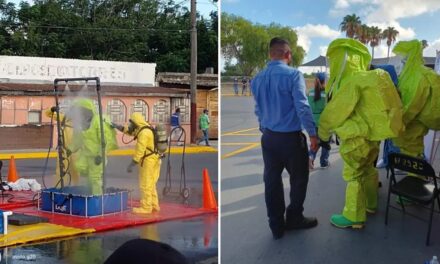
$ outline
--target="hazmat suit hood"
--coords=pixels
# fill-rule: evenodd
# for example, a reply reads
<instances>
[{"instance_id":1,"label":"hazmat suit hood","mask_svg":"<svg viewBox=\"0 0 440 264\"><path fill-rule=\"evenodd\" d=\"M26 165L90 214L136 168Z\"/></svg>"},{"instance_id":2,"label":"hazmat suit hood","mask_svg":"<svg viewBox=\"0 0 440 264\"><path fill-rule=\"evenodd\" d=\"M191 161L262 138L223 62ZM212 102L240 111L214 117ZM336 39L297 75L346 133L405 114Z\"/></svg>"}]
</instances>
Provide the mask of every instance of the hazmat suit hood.
<instances>
[{"instance_id":1,"label":"hazmat suit hood","mask_svg":"<svg viewBox=\"0 0 440 264\"><path fill-rule=\"evenodd\" d=\"M138 113L136 112L132 114L130 118L130 122L134 124L135 126L134 130L130 130L129 126L124 128L125 133L136 137L141 129L141 128L146 126L150 126L150 125L145 119L141 113Z\"/></svg>"},{"instance_id":2,"label":"hazmat suit hood","mask_svg":"<svg viewBox=\"0 0 440 264\"><path fill-rule=\"evenodd\" d=\"M420 41L416 40L409 41L401 41L396 44L393 50L394 53L401 57L406 59L406 62L399 76L398 86L401 93L401 97L405 112L409 112L405 119L405 122L410 121L416 116L421 109L420 107L412 107L413 104L423 105L420 99L426 96L424 89L420 89L418 85L422 80L422 76L421 72L424 64L422 52L422 45Z\"/></svg>"},{"instance_id":3,"label":"hazmat suit hood","mask_svg":"<svg viewBox=\"0 0 440 264\"><path fill-rule=\"evenodd\" d=\"M402 102L404 107L404 122L408 124L416 119L429 129L440 129L440 76L431 69L424 66L423 53L423 48L421 42L417 40L401 41L397 43L393 50L393 52L402 57L406 58L406 62L399 77L399 89L401 93Z\"/></svg>"},{"instance_id":4,"label":"hazmat suit hood","mask_svg":"<svg viewBox=\"0 0 440 264\"><path fill-rule=\"evenodd\" d=\"M354 39L346 38L333 40L328 47L327 53L330 69L330 77L326 89L326 93L335 92L339 90L340 80L351 75L356 72L368 70L369 65L371 61L371 56L368 51L368 48L360 42Z\"/></svg>"}]
</instances>

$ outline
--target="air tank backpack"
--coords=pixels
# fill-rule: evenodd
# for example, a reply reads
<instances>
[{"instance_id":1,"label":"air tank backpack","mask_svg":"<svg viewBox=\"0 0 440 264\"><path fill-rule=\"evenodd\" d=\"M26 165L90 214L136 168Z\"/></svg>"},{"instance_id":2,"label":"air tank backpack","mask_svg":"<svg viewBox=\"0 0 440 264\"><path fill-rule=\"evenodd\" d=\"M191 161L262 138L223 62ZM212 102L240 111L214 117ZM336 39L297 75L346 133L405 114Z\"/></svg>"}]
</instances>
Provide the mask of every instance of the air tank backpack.
<instances>
[{"instance_id":1,"label":"air tank backpack","mask_svg":"<svg viewBox=\"0 0 440 264\"><path fill-rule=\"evenodd\" d=\"M168 137L167 132L164 125L161 123L156 125L156 127L151 126L149 125L141 127L137 135L144 129L149 129L152 131L154 138L154 149L149 149L151 148L147 147L142 158L141 165L143 165L144 160L151 155L156 154L160 156L160 158L163 158L168 148ZM136 135L135 140L137 137ZM148 151L149 153L146 152Z\"/></svg>"}]
</instances>

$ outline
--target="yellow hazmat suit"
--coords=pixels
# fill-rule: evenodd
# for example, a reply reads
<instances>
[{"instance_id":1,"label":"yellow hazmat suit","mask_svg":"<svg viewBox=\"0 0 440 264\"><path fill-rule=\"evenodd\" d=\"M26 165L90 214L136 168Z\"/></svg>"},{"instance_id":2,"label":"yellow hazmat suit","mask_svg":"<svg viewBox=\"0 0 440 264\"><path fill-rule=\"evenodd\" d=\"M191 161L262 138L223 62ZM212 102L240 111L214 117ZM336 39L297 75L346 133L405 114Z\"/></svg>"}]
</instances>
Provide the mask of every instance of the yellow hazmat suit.
<instances>
[{"instance_id":1,"label":"yellow hazmat suit","mask_svg":"<svg viewBox=\"0 0 440 264\"><path fill-rule=\"evenodd\" d=\"M340 153L344 162L343 177L347 183L345 203L342 215L333 215L330 222L340 227L361 227L366 220L366 211L373 211L377 209L378 183L378 174L373 163L379 152L379 140L396 137L402 129L402 104L389 74L380 69L367 72L371 59L368 49L362 43L353 39L337 39L329 45L327 53L330 62L329 97L329 101L321 115L318 132L321 139L327 140L333 131L341 138Z\"/></svg>"},{"instance_id":2,"label":"yellow hazmat suit","mask_svg":"<svg viewBox=\"0 0 440 264\"><path fill-rule=\"evenodd\" d=\"M103 166L102 162L106 162L106 156L102 158L100 120L99 115L92 100L81 98L74 101L72 106L66 114L71 119L74 128L72 145L68 146L70 151L76 153L77 157L77 161L75 163L75 167L78 171L80 175L87 177L89 190L92 195L102 195L103 179ZM112 150L117 149L116 133L112 127L110 122L103 117L105 148L105 154Z\"/></svg>"},{"instance_id":3,"label":"yellow hazmat suit","mask_svg":"<svg viewBox=\"0 0 440 264\"><path fill-rule=\"evenodd\" d=\"M153 130L144 127L150 126L140 113L132 113L130 121L135 125L135 129L132 131L124 132L134 136L136 140L135 152L133 158L132 164L138 164L139 170L140 201L140 207L136 208L133 208L133 212L138 213L150 213L153 211L160 211L159 201L156 186L158 180L160 175L161 160L159 154L154 153L155 147ZM130 165L127 171L131 172Z\"/></svg>"},{"instance_id":4,"label":"yellow hazmat suit","mask_svg":"<svg viewBox=\"0 0 440 264\"><path fill-rule=\"evenodd\" d=\"M62 148L63 153L64 163L65 175L70 175L71 183L73 185L79 185L79 175L75 167L76 157L76 153L67 153L67 149L66 146L72 145L73 132L73 128L71 120L65 118L65 115L60 113L61 129L63 132L64 137L63 140L65 146ZM57 113L52 111L50 108L45 111L45 115L50 118L56 122L57 120ZM60 182L59 161L57 157L56 174L57 178L56 183ZM70 180L66 176L63 178L65 186Z\"/></svg>"},{"instance_id":5,"label":"yellow hazmat suit","mask_svg":"<svg viewBox=\"0 0 440 264\"><path fill-rule=\"evenodd\" d=\"M423 51L421 42L417 40L411 41L401 41L397 43L393 50L394 53L406 59L406 62L398 79L398 85L402 100L404 112L403 113L403 121L406 127L405 132L393 140L403 153L416 157L423 157L424 145L423 137L427 134L429 129L440 130L440 76L436 74L433 70L424 66L422 51Z\"/></svg>"}]
</instances>

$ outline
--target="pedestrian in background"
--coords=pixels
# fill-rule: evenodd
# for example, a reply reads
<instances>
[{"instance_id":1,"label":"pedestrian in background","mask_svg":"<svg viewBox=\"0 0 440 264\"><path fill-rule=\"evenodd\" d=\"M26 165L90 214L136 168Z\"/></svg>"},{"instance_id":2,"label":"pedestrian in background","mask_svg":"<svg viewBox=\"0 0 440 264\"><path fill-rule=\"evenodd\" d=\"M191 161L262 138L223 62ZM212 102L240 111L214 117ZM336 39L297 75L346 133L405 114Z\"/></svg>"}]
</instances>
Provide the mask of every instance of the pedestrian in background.
<instances>
[{"instance_id":1,"label":"pedestrian in background","mask_svg":"<svg viewBox=\"0 0 440 264\"><path fill-rule=\"evenodd\" d=\"M306 88L302 73L295 69L288 66L292 60L292 53L287 41L280 38L273 38L270 42L270 61L265 69L256 75L252 82L251 88L255 101L255 111L263 134L261 140L264 168L265 199L269 221L269 226L275 239L281 238L286 230L316 227L317 223L317 218L303 217L303 205L306 195L308 181L309 177L307 140L302 131L303 126L310 137L312 151L316 151L318 140L316 134L316 128L305 92ZM290 175L290 204L285 208L284 193L282 178L282 173L285 168Z\"/></svg>"},{"instance_id":2,"label":"pedestrian in background","mask_svg":"<svg viewBox=\"0 0 440 264\"><path fill-rule=\"evenodd\" d=\"M171 127L171 132L172 130L171 136L171 140L178 143L176 144L180 146L181 146L185 140L186 139L182 137L182 130L180 122L180 108L176 108L174 113L171 116L171 121L170 119Z\"/></svg>"},{"instance_id":3,"label":"pedestrian in background","mask_svg":"<svg viewBox=\"0 0 440 264\"><path fill-rule=\"evenodd\" d=\"M317 127L319 126L319 122L320 116L324 109L326 104L325 83L326 76L324 72L318 72L316 75L314 89L309 93L308 100L312 110L313 116L314 121ZM318 146L318 150L315 151L311 150L309 152L309 165L310 169L314 169L314 163L317 153L320 147L321 149L320 164L321 168L326 168L330 165L328 160L331 148L329 141L324 142L320 141ZM318 133L318 130L315 131Z\"/></svg>"},{"instance_id":4,"label":"pedestrian in background","mask_svg":"<svg viewBox=\"0 0 440 264\"><path fill-rule=\"evenodd\" d=\"M242 95L244 95L247 87L247 81L246 77L243 77L242 80Z\"/></svg>"},{"instance_id":5,"label":"pedestrian in background","mask_svg":"<svg viewBox=\"0 0 440 264\"><path fill-rule=\"evenodd\" d=\"M203 141L205 141L206 145L206 146L210 146L209 141L209 135L208 133L210 122L207 109L204 109L202 114L200 115L199 120L199 127L202 131L203 133L203 137L196 143L199 144Z\"/></svg>"},{"instance_id":6,"label":"pedestrian in background","mask_svg":"<svg viewBox=\"0 0 440 264\"><path fill-rule=\"evenodd\" d=\"M238 78L235 77L234 80L233 87L235 96L236 95L238 95Z\"/></svg>"}]
</instances>

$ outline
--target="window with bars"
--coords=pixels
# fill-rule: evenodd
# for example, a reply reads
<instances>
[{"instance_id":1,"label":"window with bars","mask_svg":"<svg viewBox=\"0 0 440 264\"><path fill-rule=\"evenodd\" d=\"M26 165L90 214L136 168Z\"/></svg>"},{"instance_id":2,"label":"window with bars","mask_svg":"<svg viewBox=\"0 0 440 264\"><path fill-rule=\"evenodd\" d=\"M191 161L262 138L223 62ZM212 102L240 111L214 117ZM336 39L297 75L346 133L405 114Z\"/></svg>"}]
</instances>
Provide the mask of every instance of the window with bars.
<instances>
[{"instance_id":1,"label":"window with bars","mask_svg":"<svg viewBox=\"0 0 440 264\"><path fill-rule=\"evenodd\" d=\"M153 111L153 122L164 123L169 123L170 121L170 109L169 102L161 99L154 104Z\"/></svg>"},{"instance_id":2,"label":"window with bars","mask_svg":"<svg viewBox=\"0 0 440 264\"><path fill-rule=\"evenodd\" d=\"M131 109L131 114L137 112L142 114L146 121L149 121L149 109L148 104L144 101L140 99L138 99L132 104Z\"/></svg>"},{"instance_id":3,"label":"window with bars","mask_svg":"<svg viewBox=\"0 0 440 264\"><path fill-rule=\"evenodd\" d=\"M121 124L125 122L126 120L126 107L124 103L121 100L117 99L113 99L107 103L107 114L112 122Z\"/></svg>"},{"instance_id":4,"label":"window with bars","mask_svg":"<svg viewBox=\"0 0 440 264\"><path fill-rule=\"evenodd\" d=\"M172 98L171 101L171 110L174 114L174 112L176 108L180 108L180 122L182 123L186 123L190 122L190 99L184 98Z\"/></svg>"},{"instance_id":5,"label":"window with bars","mask_svg":"<svg viewBox=\"0 0 440 264\"><path fill-rule=\"evenodd\" d=\"M28 123L31 124L41 124L41 111L40 111L33 110L28 112Z\"/></svg>"}]
</instances>

